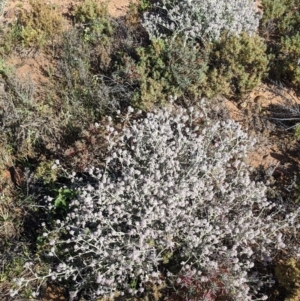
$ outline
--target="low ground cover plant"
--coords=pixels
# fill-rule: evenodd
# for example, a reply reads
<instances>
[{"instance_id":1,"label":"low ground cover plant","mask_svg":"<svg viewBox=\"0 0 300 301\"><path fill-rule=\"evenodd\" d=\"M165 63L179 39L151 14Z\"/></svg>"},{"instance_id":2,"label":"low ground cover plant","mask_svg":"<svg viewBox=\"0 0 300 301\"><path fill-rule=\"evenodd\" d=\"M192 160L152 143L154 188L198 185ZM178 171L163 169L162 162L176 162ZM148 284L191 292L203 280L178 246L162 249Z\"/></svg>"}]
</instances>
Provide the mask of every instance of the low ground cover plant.
<instances>
[{"instance_id":1,"label":"low ground cover plant","mask_svg":"<svg viewBox=\"0 0 300 301\"><path fill-rule=\"evenodd\" d=\"M287 213L283 206L268 201L265 196L266 188L264 184L251 181L249 169L243 161L248 149L253 143L234 121L218 122L207 117L207 102L202 99L200 108L157 110L129 123L129 117L133 110L130 106L124 120L128 125L119 134L111 121L107 125L108 155L104 166L99 168L89 167L85 176L70 175L71 183L63 189L74 192L69 200L67 213L62 217L44 225L42 250L50 265L49 273L39 274L34 268L36 261L28 261L24 267L32 273L32 277L16 279L17 287L11 291L12 296L32 282L43 282L49 278L58 281L68 280L74 297L81 293L93 300L98 297L112 294L118 290L122 293L143 294L147 283L185 283L189 279L198 286L198 298L212 300L221 294L233 300L265 300L266 296L258 290L267 281L252 269L257 262L268 265L277 249L287 249L295 253L300 251L285 244L285 236L296 231L299 212ZM55 199L47 197L48 211L55 210Z\"/></svg>"}]
</instances>

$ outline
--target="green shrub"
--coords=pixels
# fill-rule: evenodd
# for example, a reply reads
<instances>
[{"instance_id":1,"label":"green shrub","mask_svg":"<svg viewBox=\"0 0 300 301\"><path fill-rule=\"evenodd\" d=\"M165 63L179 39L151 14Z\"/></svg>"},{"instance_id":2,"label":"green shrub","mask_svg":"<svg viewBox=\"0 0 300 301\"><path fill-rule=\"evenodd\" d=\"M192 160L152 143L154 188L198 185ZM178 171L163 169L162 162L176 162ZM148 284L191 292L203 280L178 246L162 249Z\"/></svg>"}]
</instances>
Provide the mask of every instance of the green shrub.
<instances>
[{"instance_id":1,"label":"green shrub","mask_svg":"<svg viewBox=\"0 0 300 301\"><path fill-rule=\"evenodd\" d=\"M113 74L117 81L127 81L134 92L133 96L132 105L144 109L150 109L154 104L161 105L165 104L169 95L181 96L185 93L197 94L199 89L206 79L207 61L207 55L204 49L199 45L195 43L188 43L185 45L181 39L177 39L170 43L160 39L154 39L149 46L136 48L135 55L125 55L118 67L118 71Z\"/></svg>"},{"instance_id":2,"label":"green shrub","mask_svg":"<svg viewBox=\"0 0 300 301\"><path fill-rule=\"evenodd\" d=\"M107 4L103 3L99 3L98 1L94 0L86 0L81 4L77 5L74 10L73 15L75 22L80 22L84 24L89 23L93 23L98 19L100 19L108 15L107 6Z\"/></svg>"},{"instance_id":3,"label":"green shrub","mask_svg":"<svg viewBox=\"0 0 300 301\"><path fill-rule=\"evenodd\" d=\"M273 1L267 0L263 0L262 2L264 13L261 24L261 33L268 43L268 53L272 54L272 59L270 63L270 75L277 80L283 81L288 84L298 88L300 87L300 70L299 66L300 62L300 36L299 32L300 24L300 8L299 1L295 0L277 0Z\"/></svg>"},{"instance_id":4,"label":"green shrub","mask_svg":"<svg viewBox=\"0 0 300 301\"><path fill-rule=\"evenodd\" d=\"M173 42L169 46L167 54L169 67L175 84L182 93L186 91L194 94L198 94L197 89L205 82L206 78L206 72L208 68L208 54L205 48L199 44L195 44L191 43L183 44L183 40L178 39Z\"/></svg>"},{"instance_id":5,"label":"green shrub","mask_svg":"<svg viewBox=\"0 0 300 301\"><path fill-rule=\"evenodd\" d=\"M12 73L12 67L6 64L3 58L0 58L0 75L1 77L5 76L4 77Z\"/></svg>"},{"instance_id":6,"label":"green shrub","mask_svg":"<svg viewBox=\"0 0 300 301\"><path fill-rule=\"evenodd\" d=\"M110 35L113 33L113 28L111 24L106 3L100 3L96 0L86 0L81 4L77 5L74 10L73 15L75 23L79 23L83 26L84 30L84 37L86 41L94 41L95 37Z\"/></svg>"},{"instance_id":7,"label":"green shrub","mask_svg":"<svg viewBox=\"0 0 300 301\"><path fill-rule=\"evenodd\" d=\"M239 36L233 36L227 37L225 34L220 41L211 46L210 63L210 68L208 72L208 77L203 93L209 97L221 93L228 96L233 95L237 97L249 92L261 82L262 78L266 76L268 69L268 58L266 54L266 46L262 38L256 35L248 37L245 33Z\"/></svg>"},{"instance_id":8,"label":"green shrub","mask_svg":"<svg viewBox=\"0 0 300 301\"><path fill-rule=\"evenodd\" d=\"M133 101L133 105L145 109L150 108L154 103L159 104L164 104L168 94L174 94L179 92L176 86L172 85L172 75L169 69L167 56L168 48L167 44L162 40L154 40L148 48L139 47L136 51L139 58L137 64L133 64L126 67L129 72L125 75L133 83L138 82L140 89L134 96ZM130 58L128 63L131 63Z\"/></svg>"},{"instance_id":9,"label":"green shrub","mask_svg":"<svg viewBox=\"0 0 300 301\"><path fill-rule=\"evenodd\" d=\"M263 13L261 21L261 24L265 26L269 24L274 22L274 21L279 19L285 12L287 8L287 1L285 0L264 0L262 1L263 9Z\"/></svg>"},{"instance_id":10,"label":"green shrub","mask_svg":"<svg viewBox=\"0 0 300 301\"><path fill-rule=\"evenodd\" d=\"M136 56L126 54L118 67L118 71L114 74L117 82L127 81L133 91L133 106L145 109L150 108L154 104L161 105L165 104L169 95L183 96L185 94L196 96L205 96L210 98L219 94L238 97L249 92L261 82L262 78L266 76L268 69L268 57L266 53L266 46L262 38L256 35L249 37L246 33L239 36L229 36L223 35L220 41L203 45L190 42L185 44L182 39L175 39L172 43L161 39L154 39L149 46L136 48Z\"/></svg>"},{"instance_id":11,"label":"green shrub","mask_svg":"<svg viewBox=\"0 0 300 301\"><path fill-rule=\"evenodd\" d=\"M297 87L300 87L300 34L296 33L290 37L286 36L281 38L281 46L278 58L278 64L277 69L282 75L282 79L283 79ZM299 24L300 27L300 21Z\"/></svg>"}]
</instances>

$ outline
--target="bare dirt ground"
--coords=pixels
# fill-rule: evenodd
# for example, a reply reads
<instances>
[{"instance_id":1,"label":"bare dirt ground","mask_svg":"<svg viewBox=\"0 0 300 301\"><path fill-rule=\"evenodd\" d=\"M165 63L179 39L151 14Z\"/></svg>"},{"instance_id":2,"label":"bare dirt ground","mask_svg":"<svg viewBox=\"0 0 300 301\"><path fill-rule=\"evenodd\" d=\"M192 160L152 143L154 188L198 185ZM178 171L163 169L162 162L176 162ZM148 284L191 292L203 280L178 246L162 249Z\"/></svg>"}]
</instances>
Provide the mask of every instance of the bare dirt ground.
<instances>
[{"instance_id":1,"label":"bare dirt ground","mask_svg":"<svg viewBox=\"0 0 300 301\"><path fill-rule=\"evenodd\" d=\"M249 154L248 163L255 168L261 166L265 168L271 168L282 164L286 164L286 159L281 149L293 148L297 142L296 139L291 139L295 141L289 141L294 145L287 145L288 133L283 127L278 129L278 122L271 115L272 112L280 114L280 109L283 107L294 106L300 106L300 98L295 95L294 91L281 88L274 85L261 84L242 101L238 104L229 100L225 101L229 114L230 118L242 124L244 128L248 130L249 136L257 140L256 148ZM281 128L280 138L276 136L279 134ZM296 164L299 166L299 162L293 162Z\"/></svg>"},{"instance_id":2,"label":"bare dirt ground","mask_svg":"<svg viewBox=\"0 0 300 301\"><path fill-rule=\"evenodd\" d=\"M238 103L229 100L225 100L225 105L229 114L230 118L240 123L247 132L250 137L257 141L253 150L249 152L246 162L258 172L263 170L269 181L269 178L274 185L283 190L289 189L294 182L296 174L298 174L300 169L300 163L299 156L300 144L294 135L292 130L287 130L286 121L282 121L277 119L291 118L291 115L284 116L287 108L293 108L300 111L300 97L295 94L293 90L273 85L261 84L242 101Z\"/></svg>"}]
</instances>

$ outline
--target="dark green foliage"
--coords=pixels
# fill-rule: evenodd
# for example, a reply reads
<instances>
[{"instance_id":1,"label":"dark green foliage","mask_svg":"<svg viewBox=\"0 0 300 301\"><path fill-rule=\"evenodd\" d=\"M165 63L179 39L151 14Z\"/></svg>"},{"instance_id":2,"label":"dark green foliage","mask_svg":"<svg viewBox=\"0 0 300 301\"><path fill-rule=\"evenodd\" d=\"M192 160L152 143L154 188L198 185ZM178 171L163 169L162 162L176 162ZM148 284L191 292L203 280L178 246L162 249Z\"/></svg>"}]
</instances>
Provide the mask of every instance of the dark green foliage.
<instances>
[{"instance_id":1,"label":"dark green foliage","mask_svg":"<svg viewBox=\"0 0 300 301\"><path fill-rule=\"evenodd\" d=\"M152 6L151 2L154 2L150 0L140 0L138 3L138 10L141 12L147 11L146 10L151 8Z\"/></svg>"},{"instance_id":2,"label":"dark green foliage","mask_svg":"<svg viewBox=\"0 0 300 301\"><path fill-rule=\"evenodd\" d=\"M264 11L261 27L261 33L268 43L268 51L272 56L270 73L273 78L283 81L287 84L292 85L298 89L300 86L300 36L299 32L300 24L300 6L299 1L295 0L263 0L262 3Z\"/></svg>"},{"instance_id":3,"label":"dark green foliage","mask_svg":"<svg viewBox=\"0 0 300 301\"><path fill-rule=\"evenodd\" d=\"M54 208L57 210L67 211L68 207L68 202L69 202L77 195L76 191L72 190L68 188L61 188L57 190L57 192L58 194L54 200Z\"/></svg>"},{"instance_id":4,"label":"dark green foliage","mask_svg":"<svg viewBox=\"0 0 300 301\"><path fill-rule=\"evenodd\" d=\"M287 5L286 5L288 1L284 0L263 0L262 3L263 7L262 24L265 25L272 23L273 23L277 20L279 20L285 12L287 8Z\"/></svg>"},{"instance_id":5,"label":"dark green foliage","mask_svg":"<svg viewBox=\"0 0 300 301\"><path fill-rule=\"evenodd\" d=\"M107 18L108 16L107 5L104 3L100 3L94 0L86 0L81 4L77 5L74 10L73 15L75 22L80 22L86 25L86 24L95 22L98 18L99 22L102 18ZM105 23L108 25L106 21Z\"/></svg>"}]
</instances>

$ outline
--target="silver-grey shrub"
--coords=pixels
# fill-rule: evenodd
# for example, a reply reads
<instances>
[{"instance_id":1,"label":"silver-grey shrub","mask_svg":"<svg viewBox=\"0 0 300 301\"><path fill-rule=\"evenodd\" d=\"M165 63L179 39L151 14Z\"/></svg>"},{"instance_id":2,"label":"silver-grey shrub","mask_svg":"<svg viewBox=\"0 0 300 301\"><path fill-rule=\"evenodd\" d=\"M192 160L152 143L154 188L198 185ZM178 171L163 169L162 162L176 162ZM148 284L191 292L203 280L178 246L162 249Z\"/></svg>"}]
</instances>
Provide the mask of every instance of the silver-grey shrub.
<instances>
[{"instance_id":1,"label":"silver-grey shrub","mask_svg":"<svg viewBox=\"0 0 300 301\"><path fill-rule=\"evenodd\" d=\"M250 34L256 32L259 25L259 20L261 16L257 11L255 5L255 1L251 0L165 0L159 0L154 6L153 11L144 13L143 25L149 33L150 38L165 37L170 34L185 36L187 38L199 38L207 40L218 40L222 32L226 31L230 34L239 34L242 32L246 32Z\"/></svg>"},{"instance_id":2,"label":"silver-grey shrub","mask_svg":"<svg viewBox=\"0 0 300 301\"><path fill-rule=\"evenodd\" d=\"M161 267L172 257L183 267L177 275L192 275L200 281L206 282L213 271L226 270L221 282L226 286L226 292L236 300L251 300L256 291L253 283L259 279L249 273L255 261L268 262L276 250L285 247L281 231L293 230L297 213L286 215L280 206L276 208L265 198L266 186L262 183L255 183L250 179L249 170L244 161L248 149L253 143L241 129L240 125L230 120L222 122L212 120L206 116L206 102L201 100L201 108L158 110L132 122L118 135L112 123L107 126L110 155L103 168L90 168L88 179L72 176L73 188L80 194L69 203L69 212L64 220L57 220L54 229L44 229L44 236L49 242L47 256L61 261L43 278L33 271L33 279L69 279L75 283L74 294L83 289L92 298L110 294L118 290L134 293L143 292L145 283L162 281ZM18 279L20 287L28 284L29 280ZM177 280L176 274L169 272L169 278ZM49 208L53 209L53 200L49 198ZM132 288L133 281L140 284Z\"/></svg>"}]
</instances>

